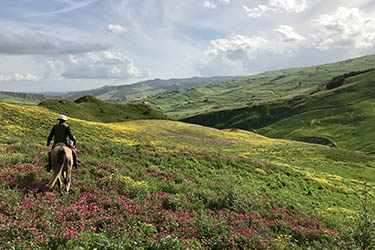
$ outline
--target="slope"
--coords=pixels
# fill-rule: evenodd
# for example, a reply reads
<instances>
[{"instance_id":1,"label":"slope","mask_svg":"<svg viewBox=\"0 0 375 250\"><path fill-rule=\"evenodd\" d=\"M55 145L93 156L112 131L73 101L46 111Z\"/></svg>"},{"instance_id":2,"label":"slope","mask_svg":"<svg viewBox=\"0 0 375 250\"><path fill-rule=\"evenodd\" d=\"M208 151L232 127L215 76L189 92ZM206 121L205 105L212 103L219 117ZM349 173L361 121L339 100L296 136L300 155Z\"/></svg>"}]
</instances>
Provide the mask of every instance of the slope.
<instances>
[{"instance_id":1,"label":"slope","mask_svg":"<svg viewBox=\"0 0 375 250\"><path fill-rule=\"evenodd\" d=\"M39 94L21 93L16 92L12 92L0 91L0 101L5 102L18 104L35 105L36 105L41 101L48 98L48 96Z\"/></svg>"},{"instance_id":2,"label":"slope","mask_svg":"<svg viewBox=\"0 0 375 250\"><path fill-rule=\"evenodd\" d=\"M297 140L301 139L324 138L328 139L341 147L367 152L371 152L375 151L375 146L371 143L375 138L375 131L371 128L375 121L373 114L375 103L375 71L371 71L346 79L344 85L330 90L319 91L315 94L296 97L292 99L277 101L260 105L251 106L246 108L217 112L185 119L184 121L220 128L238 128L256 131L261 134L276 138L285 138Z\"/></svg>"},{"instance_id":3,"label":"slope","mask_svg":"<svg viewBox=\"0 0 375 250\"><path fill-rule=\"evenodd\" d=\"M366 70L375 66L375 55L371 55L340 62L310 67L296 68L287 69L268 72L248 77L245 77L223 83L210 85L150 96L139 100L161 109L167 116L173 119L181 119L204 113L249 106L254 104L267 102L273 100L289 98L310 92L323 82L329 80L333 77L354 71Z\"/></svg>"},{"instance_id":4,"label":"slope","mask_svg":"<svg viewBox=\"0 0 375 250\"><path fill-rule=\"evenodd\" d=\"M39 106L31 107L0 103L0 160L1 164L0 175L0 247L22 249L31 248L88 249L104 247L114 249L229 249L233 248L260 249L315 249L348 247L354 249L363 247L351 232L360 232L363 228L353 219L361 208L361 191L366 181L366 197L373 195L375 188L375 158L360 153L291 141L271 139L241 130L221 130L166 120L144 120L115 123L90 122L72 118L69 123L78 140L79 157L85 165L74 171L72 193L67 197L60 197L44 187L51 176L43 170L47 149L44 144L50 128L54 124L57 114Z\"/></svg>"},{"instance_id":5,"label":"slope","mask_svg":"<svg viewBox=\"0 0 375 250\"><path fill-rule=\"evenodd\" d=\"M136 98L144 97L144 96L156 94L168 91L176 91L181 89L185 89L194 87L207 85L211 83L216 83L228 81L238 78L229 76L227 77L211 77L209 78L197 77L182 79L171 79L167 80L157 79L145 81L140 82L132 84L116 86L107 86L97 89L89 90L85 91L71 92L64 96L65 98L75 99L80 97L89 95L94 96L104 101L113 102L122 102Z\"/></svg>"},{"instance_id":6,"label":"slope","mask_svg":"<svg viewBox=\"0 0 375 250\"><path fill-rule=\"evenodd\" d=\"M149 107L148 105L142 104L118 104L108 103L91 96L86 96L78 99L73 102L67 99L48 99L41 102L39 106L47 108L57 113L64 114L68 116L90 121L105 122L116 122L139 119L166 119L165 115L161 112Z\"/></svg>"}]
</instances>

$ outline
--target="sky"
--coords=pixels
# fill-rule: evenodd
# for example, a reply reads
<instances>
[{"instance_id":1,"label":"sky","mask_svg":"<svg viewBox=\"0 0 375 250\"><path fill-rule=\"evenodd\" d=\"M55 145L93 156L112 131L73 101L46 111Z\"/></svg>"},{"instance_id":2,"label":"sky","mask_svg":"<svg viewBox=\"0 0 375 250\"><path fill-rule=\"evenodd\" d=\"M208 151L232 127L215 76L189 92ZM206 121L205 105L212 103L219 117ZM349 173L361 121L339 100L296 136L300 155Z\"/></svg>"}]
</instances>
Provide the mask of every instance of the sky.
<instances>
[{"instance_id":1,"label":"sky","mask_svg":"<svg viewBox=\"0 0 375 250\"><path fill-rule=\"evenodd\" d=\"M375 0L194 0L0 0L0 91L38 92L75 91L97 88L107 85L122 85L149 79L186 78L196 76L245 76L277 69L323 64L371 54L375 54Z\"/></svg>"}]
</instances>

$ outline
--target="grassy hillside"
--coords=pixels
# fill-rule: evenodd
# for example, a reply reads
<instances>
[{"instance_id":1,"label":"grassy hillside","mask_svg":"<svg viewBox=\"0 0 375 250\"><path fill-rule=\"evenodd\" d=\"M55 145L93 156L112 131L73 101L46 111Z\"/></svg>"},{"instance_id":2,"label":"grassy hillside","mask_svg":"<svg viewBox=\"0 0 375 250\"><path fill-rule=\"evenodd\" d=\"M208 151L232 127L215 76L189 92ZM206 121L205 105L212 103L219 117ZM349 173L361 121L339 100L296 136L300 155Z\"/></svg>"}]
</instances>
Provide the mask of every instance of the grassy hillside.
<instances>
[{"instance_id":1,"label":"grassy hillside","mask_svg":"<svg viewBox=\"0 0 375 250\"><path fill-rule=\"evenodd\" d=\"M17 104L34 105L36 105L41 101L48 98L46 95L36 94L25 93L11 92L0 91L0 100L1 102L5 102Z\"/></svg>"},{"instance_id":2,"label":"grassy hillside","mask_svg":"<svg viewBox=\"0 0 375 250\"><path fill-rule=\"evenodd\" d=\"M220 128L239 128L248 130L252 130L264 135L276 138L282 138L300 140L300 139L317 137L326 138L333 142L340 147L367 152L375 152L375 146L372 142L375 138L375 133L372 127L375 122L374 114L375 100L375 71L362 74L346 79L343 86L329 90L320 91L312 95L302 96L287 100L282 100L240 109L230 110L207 114L189 118L184 121Z\"/></svg>"},{"instance_id":3,"label":"grassy hillside","mask_svg":"<svg viewBox=\"0 0 375 250\"><path fill-rule=\"evenodd\" d=\"M213 84L203 87L199 87L151 96L140 100L148 103L164 111L170 118L177 119L181 119L204 113L237 108L279 99L286 99L309 92L316 88L320 83L330 80L332 77L353 71L365 70L374 67L375 63L375 55L371 55L335 63L310 67L298 68L294 68L269 72L226 82L218 84Z\"/></svg>"},{"instance_id":4,"label":"grassy hillside","mask_svg":"<svg viewBox=\"0 0 375 250\"><path fill-rule=\"evenodd\" d=\"M355 249L372 247L375 225L370 221L373 217L371 204L375 189L375 158L361 153L291 141L271 139L241 130L221 130L166 120L142 120L119 123L106 123L90 122L72 118L69 122L73 134L77 137L79 149L78 154L84 165L73 172L72 194L62 197L45 187L52 175L44 170L48 148L44 146L51 126L55 123L56 113L38 106L30 107L0 103L0 239L0 249L35 249L39 248L80 249L254 249ZM365 207L360 204L366 199Z\"/></svg>"},{"instance_id":5,"label":"grassy hillside","mask_svg":"<svg viewBox=\"0 0 375 250\"><path fill-rule=\"evenodd\" d=\"M124 102L124 101L164 92L176 91L182 89L187 89L189 88L207 85L211 83L217 83L229 81L239 77L233 77L230 76L226 77L211 77L209 78L197 77L182 79L171 79L167 80L157 79L140 82L133 84L124 85L116 86L107 86L97 89L69 93L63 97L74 99L84 96L90 95L102 100L110 102Z\"/></svg>"},{"instance_id":6,"label":"grassy hillside","mask_svg":"<svg viewBox=\"0 0 375 250\"><path fill-rule=\"evenodd\" d=\"M105 122L117 122L129 120L144 119L166 119L166 116L161 112L149 107L148 105L142 104L118 104L108 103L91 96L85 96L74 101L74 102L67 99L48 99L40 103L39 106L47 108L59 114L64 114L68 116L90 121Z\"/></svg>"}]
</instances>

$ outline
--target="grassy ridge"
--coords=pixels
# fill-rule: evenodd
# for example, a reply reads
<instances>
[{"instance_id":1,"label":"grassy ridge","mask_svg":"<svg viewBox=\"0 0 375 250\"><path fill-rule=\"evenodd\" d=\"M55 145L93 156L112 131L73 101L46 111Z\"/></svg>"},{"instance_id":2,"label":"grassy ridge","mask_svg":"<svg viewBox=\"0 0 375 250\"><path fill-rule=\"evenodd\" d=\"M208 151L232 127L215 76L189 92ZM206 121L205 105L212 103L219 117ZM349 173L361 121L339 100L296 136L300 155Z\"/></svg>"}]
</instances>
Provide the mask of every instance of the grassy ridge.
<instances>
[{"instance_id":1,"label":"grassy ridge","mask_svg":"<svg viewBox=\"0 0 375 250\"><path fill-rule=\"evenodd\" d=\"M74 102L67 99L48 99L40 103L39 106L47 108L57 113L68 115L68 116L90 121L105 122L117 122L129 120L144 119L166 119L166 117L163 113L144 104L118 104L108 103L91 96L86 96L76 100Z\"/></svg>"},{"instance_id":2,"label":"grassy ridge","mask_svg":"<svg viewBox=\"0 0 375 250\"><path fill-rule=\"evenodd\" d=\"M164 92L169 91L176 91L181 89L185 89L199 86L203 86L211 83L215 83L229 81L239 77L226 76L224 77L208 77L210 78L197 77L182 79L171 79L167 80L157 79L145 81L140 82L132 84L116 86L105 86L101 88L91 90L74 92L68 93L65 97L75 99L84 96L91 95L96 97L99 99L110 102L124 102L124 101Z\"/></svg>"},{"instance_id":3,"label":"grassy ridge","mask_svg":"<svg viewBox=\"0 0 375 250\"><path fill-rule=\"evenodd\" d=\"M264 103L269 101L294 97L309 92L317 87L321 83L329 80L333 77L354 71L366 70L375 66L375 56L371 55L335 63L303 68L295 68L273 71L234 80L223 83L188 89L149 96L138 101L144 101L164 111L170 118L177 119L181 119L209 112L213 112L221 110L236 109L240 107L244 107L258 103Z\"/></svg>"},{"instance_id":4,"label":"grassy ridge","mask_svg":"<svg viewBox=\"0 0 375 250\"><path fill-rule=\"evenodd\" d=\"M0 163L0 224L1 248L51 248L70 249L106 247L110 249L225 249L245 248L250 249L286 249L357 248L350 231L358 229L354 219L361 206L361 192L364 182L368 183L370 196L375 192L375 161L372 157L359 153L322 146L282 140L271 139L241 130L221 130L166 120L143 120L114 123L90 122L72 118L69 122L72 132L78 138L79 156L85 165L74 171L72 193L69 197L61 198L44 187L51 175L43 170L48 149L43 145L57 114L41 107L29 107L0 103Z\"/></svg>"},{"instance_id":5,"label":"grassy ridge","mask_svg":"<svg viewBox=\"0 0 375 250\"><path fill-rule=\"evenodd\" d=\"M319 137L328 138L339 146L355 150L360 150L366 152L371 152L375 151L375 146L370 142L375 138L375 134L371 128L375 121L373 115L373 110L375 103L375 81L374 83L375 72L371 71L345 80L345 84L341 87L326 91L321 91L313 95L302 96L287 100L283 100L255 106L239 109L223 111L198 116L185 119L185 121L220 128L239 128L247 130L254 130L261 134L275 138L298 139L305 137Z\"/></svg>"},{"instance_id":6,"label":"grassy ridge","mask_svg":"<svg viewBox=\"0 0 375 250\"><path fill-rule=\"evenodd\" d=\"M5 102L17 104L34 105L36 105L41 101L47 98L47 96L38 94L19 93L15 92L8 92L0 91L0 100L1 102Z\"/></svg>"}]
</instances>

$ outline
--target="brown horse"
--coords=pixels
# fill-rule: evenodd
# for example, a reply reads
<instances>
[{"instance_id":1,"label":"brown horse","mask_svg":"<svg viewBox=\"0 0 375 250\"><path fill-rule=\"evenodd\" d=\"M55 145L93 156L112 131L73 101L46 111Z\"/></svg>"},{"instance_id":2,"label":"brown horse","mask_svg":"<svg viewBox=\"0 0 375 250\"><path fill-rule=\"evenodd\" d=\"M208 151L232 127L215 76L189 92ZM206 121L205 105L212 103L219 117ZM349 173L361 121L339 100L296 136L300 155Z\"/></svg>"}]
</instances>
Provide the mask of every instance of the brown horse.
<instances>
[{"instance_id":1,"label":"brown horse","mask_svg":"<svg viewBox=\"0 0 375 250\"><path fill-rule=\"evenodd\" d=\"M54 174L52 179L50 183L50 188L53 189L57 182L60 192L62 192L62 186L64 183L66 193L70 193L69 192L71 184L71 176L72 172L73 162L72 150L64 144L63 143L55 145L51 152L51 166Z\"/></svg>"}]
</instances>

